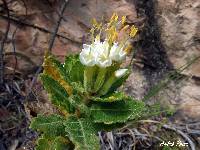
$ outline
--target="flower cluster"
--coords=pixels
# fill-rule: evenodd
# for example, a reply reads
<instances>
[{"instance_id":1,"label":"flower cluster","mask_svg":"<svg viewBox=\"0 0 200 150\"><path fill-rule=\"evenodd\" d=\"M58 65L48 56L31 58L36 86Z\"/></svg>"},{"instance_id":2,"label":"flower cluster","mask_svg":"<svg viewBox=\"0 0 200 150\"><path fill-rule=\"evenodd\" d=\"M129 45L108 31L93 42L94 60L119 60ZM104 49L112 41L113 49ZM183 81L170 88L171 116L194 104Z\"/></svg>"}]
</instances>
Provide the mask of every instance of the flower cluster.
<instances>
[{"instance_id":1,"label":"flower cluster","mask_svg":"<svg viewBox=\"0 0 200 150\"><path fill-rule=\"evenodd\" d=\"M124 15L121 20L122 21L118 21L118 16L114 13L110 20L110 22L105 25L107 27L102 27L102 23L97 23L97 21L93 19L93 28L91 29L92 33L92 38L94 39L94 31L99 32L96 36L95 38L90 45L84 44L83 43L83 48L81 53L80 54L80 62L86 66L94 66L96 65L103 68L111 66L113 62L122 62L126 57L126 56L131 48L131 46L129 42L130 37L134 37L137 31L137 29L135 26L129 27L129 25L125 25L126 18ZM100 39L103 30L106 34L106 37L104 41L102 43ZM123 36L120 40L120 34L122 35L123 33ZM126 33L130 33L128 35L128 37Z\"/></svg>"},{"instance_id":2,"label":"flower cluster","mask_svg":"<svg viewBox=\"0 0 200 150\"><path fill-rule=\"evenodd\" d=\"M123 77L127 73L128 69L120 69L120 65L126 57L129 52L132 48L130 43L130 39L136 35L138 29L134 25L132 26L126 25L126 17L124 16L119 20L118 14L114 13L110 19L109 22L104 25L102 23L98 23L95 19L93 19L91 33L91 44L83 44L83 48L79 56L81 63L86 66L84 73L84 85L86 90L94 93L98 93L101 95L105 95L108 91L112 84L118 79ZM112 73L108 73L109 69L114 71ZM106 81L105 76L107 79Z\"/></svg>"},{"instance_id":3,"label":"flower cluster","mask_svg":"<svg viewBox=\"0 0 200 150\"><path fill-rule=\"evenodd\" d=\"M95 42L93 44L89 45L84 44L83 47L82 51L80 54L80 59L81 63L87 66L92 66L96 65L103 68L111 66L113 61L117 61L116 62L124 60L128 52L124 51L124 48L120 46L119 45L118 43L114 43L111 48L107 40L103 41L105 42L100 42L100 40L96 39L95 38Z\"/></svg>"}]
</instances>

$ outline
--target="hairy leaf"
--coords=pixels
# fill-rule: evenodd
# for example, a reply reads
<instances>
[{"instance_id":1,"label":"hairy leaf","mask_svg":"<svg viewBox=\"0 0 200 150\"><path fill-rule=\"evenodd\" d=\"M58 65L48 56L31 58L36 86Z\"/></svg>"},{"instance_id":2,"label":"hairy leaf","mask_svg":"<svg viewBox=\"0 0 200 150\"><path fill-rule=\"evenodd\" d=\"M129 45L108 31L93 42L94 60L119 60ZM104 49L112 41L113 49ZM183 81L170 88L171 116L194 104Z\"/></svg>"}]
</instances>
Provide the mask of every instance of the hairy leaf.
<instances>
[{"instance_id":1,"label":"hairy leaf","mask_svg":"<svg viewBox=\"0 0 200 150\"><path fill-rule=\"evenodd\" d=\"M62 64L52 56L50 55L48 56L46 56L43 64L44 70L43 74L46 74L55 80L67 91L68 95L71 95L73 91L72 87L71 87L68 79L69 77L65 72L65 70Z\"/></svg>"},{"instance_id":2,"label":"hairy leaf","mask_svg":"<svg viewBox=\"0 0 200 150\"><path fill-rule=\"evenodd\" d=\"M102 97L91 97L91 100L99 102L114 102L128 99L130 97L126 96L123 92L117 92L113 93L109 95Z\"/></svg>"},{"instance_id":3,"label":"hairy leaf","mask_svg":"<svg viewBox=\"0 0 200 150\"><path fill-rule=\"evenodd\" d=\"M73 88L76 92L76 95L78 93L79 94L83 94L87 92L85 90L82 83L78 82L71 82L71 84Z\"/></svg>"},{"instance_id":4,"label":"hairy leaf","mask_svg":"<svg viewBox=\"0 0 200 150\"><path fill-rule=\"evenodd\" d=\"M68 140L63 137L57 136L59 137L56 137L52 139L48 139L43 137L44 138L39 138L37 142L36 150L70 150L71 148L71 146Z\"/></svg>"},{"instance_id":5,"label":"hairy leaf","mask_svg":"<svg viewBox=\"0 0 200 150\"><path fill-rule=\"evenodd\" d=\"M83 79L84 65L82 65L79 59L79 55L69 55L71 56L66 56L65 60L64 67L66 74L69 78L70 81L73 82L79 82L83 83Z\"/></svg>"},{"instance_id":6,"label":"hairy leaf","mask_svg":"<svg viewBox=\"0 0 200 150\"><path fill-rule=\"evenodd\" d=\"M97 132L94 124L93 124L91 119L87 118L88 119L83 118L79 119L75 117L72 116L68 118L68 119L64 124L66 128L65 129L67 133L68 131L69 138L75 145L75 149L78 150L96 150L100 149L98 136L97 138L96 134Z\"/></svg>"},{"instance_id":7,"label":"hairy leaf","mask_svg":"<svg viewBox=\"0 0 200 150\"><path fill-rule=\"evenodd\" d=\"M92 105L90 110L95 123L100 123L102 122L106 124L119 123L123 123L127 121L127 120L131 120L139 118L142 114L145 108L145 106L143 102L130 99L125 101L121 101L110 103L96 103Z\"/></svg>"},{"instance_id":8,"label":"hairy leaf","mask_svg":"<svg viewBox=\"0 0 200 150\"><path fill-rule=\"evenodd\" d=\"M76 109L76 110L80 111L81 114L85 114L85 115L89 116L90 114L89 108L83 103L83 98L77 95L72 95L74 96L69 97L69 99L68 99L71 105L72 104Z\"/></svg>"},{"instance_id":9,"label":"hairy leaf","mask_svg":"<svg viewBox=\"0 0 200 150\"><path fill-rule=\"evenodd\" d=\"M47 75L43 74L41 74L41 77L40 75L42 82L43 80L43 84L45 88L49 94L50 98L53 101L51 102L57 106L57 107L61 109L61 111L64 110L70 113L74 112L74 108L69 101L69 96L66 90L60 85L58 81L56 81L51 77Z\"/></svg>"},{"instance_id":10,"label":"hairy leaf","mask_svg":"<svg viewBox=\"0 0 200 150\"><path fill-rule=\"evenodd\" d=\"M37 143L36 150L49 150L50 148L49 142L48 139L44 138L39 138L37 141Z\"/></svg>"},{"instance_id":11,"label":"hairy leaf","mask_svg":"<svg viewBox=\"0 0 200 150\"><path fill-rule=\"evenodd\" d=\"M54 115L47 116L39 115L35 118L33 119L30 127L35 130L37 130L43 133L43 134L45 138L50 138L48 139L54 138L58 136L65 136L65 131L63 123L65 119L62 116L53 114Z\"/></svg>"}]
</instances>

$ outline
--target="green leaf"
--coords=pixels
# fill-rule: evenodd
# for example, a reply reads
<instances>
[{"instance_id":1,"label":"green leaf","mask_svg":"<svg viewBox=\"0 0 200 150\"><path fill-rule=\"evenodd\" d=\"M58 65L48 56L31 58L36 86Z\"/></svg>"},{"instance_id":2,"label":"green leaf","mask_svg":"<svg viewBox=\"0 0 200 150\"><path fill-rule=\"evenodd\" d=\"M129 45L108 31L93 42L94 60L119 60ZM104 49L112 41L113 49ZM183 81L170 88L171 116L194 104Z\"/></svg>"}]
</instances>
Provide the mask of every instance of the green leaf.
<instances>
[{"instance_id":1,"label":"green leaf","mask_svg":"<svg viewBox=\"0 0 200 150\"><path fill-rule=\"evenodd\" d=\"M83 84L82 84L79 82L71 82L71 84L73 88L77 93L82 94L86 93L85 88L84 90Z\"/></svg>"},{"instance_id":2,"label":"green leaf","mask_svg":"<svg viewBox=\"0 0 200 150\"><path fill-rule=\"evenodd\" d=\"M123 92L117 92L113 93L109 95L102 97L91 97L91 100L99 102L114 102L128 99L130 97L126 96Z\"/></svg>"},{"instance_id":3,"label":"green leaf","mask_svg":"<svg viewBox=\"0 0 200 150\"><path fill-rule=\"evenodd\" d=\"M132 120L140 118L145 108L145 106L143 102L130 99L125 101L121 101L110 103L98 103L92 104L90 111L95 123L103 123L107 124L118 123L123 123L127 121L128 120Z\"/></svg>"},{"instance_id":4,"label":"green leaf","mask_svg":"<svg viewBox=\"0 0 200 150\"><path fill-rule=\"evenodd\" d=\"M77 109L75 110L79 110L80 112L80 114L84 114L85 115L90 116L90 112L88 107L83 103L83 97L81 97L77 95L72 95L74 96L69 97L69 99L68 99L71 104Z\"/></svg>"},{"instance_id":5,"label":"green leaf","mask_svg":"<svg viewBox=\"0 0 200 150\"><path fill-rule=\"evenodd\" d=\"M57 136L65 136L66 134L64 128L63 122L65 121L64 117L63 117L59 115L51 114L53 115L47 116L39 115L33 119L31 125L29 126L33 129L43 133L44 137L47 138L55 138Z\"/></svg>"},{"instance_id":6,"label":"green leaf","mask_svg":"<svg viewBox=\"0 0 200 150\"><path fill-rule=\"evenodd\" d=\"M62 110L66 111L70 113L74 112L74 108L73 105L70 104L69 100L69 96L67 92L64 87L61 86L58 81L56 81L51 77L47 75L43 74L41 74L40 77L43 82L43 84L45 88L49 94L50 98L51 99L53 104L54 104L60 108Z\"/></svg>"},{"instance_id":7,"label":"green leaf","mask_svg":"<svg viewBox=\"0 0 200 150\"><path fill-rule=\"evenodd\" d=\"M58 70L58 71L63 78L65 79L66 76L65 71L65 70L62 63L56 59L53 55L49 55L49 56L45 58L44 64L45 66L44 67L44 71L47 71L45 67L48 67L49 70L50 66L52 68ZM54 72L55 72L55 70L51 70Z\"/></svg>"},{"instance_id":8,"label":"green leaf","mask_svg":"<svg viewBox=\"0 0 200 150\"><path fill-rule=\"evenodd\" d=\"M77 55L72 55L66 56L65 60L64 67L66 74L69 78L70 81L73 82L79 82L83 83L83 80L84 76L83 78L84 73L83 75L84 70L84 66L85 65L81 64L78 53Z\"/></svg>"},{"instance_id":9,"label":"green leaf","mask_svg":"<svg viewBox=\"0 0 200 150\"><path fill-rule=\"evenodd\" d=\"M92 120L88 118L88 119L83 118L79 119L75 117L72 116L68 118L68 119L64 124L66 128L65 129L67 133L68 131L69 138L75 145L75 150L96 150L100 149L100 143L98 138L96 135L97 132L95 126L92 122Z\"/></svg>"},{"instance_id":10,"label":"green leaf","mask_svg":"<svg viewBox=\"0 0 200 150\"><path fill-rule=\"evenodd\" d=\"M39 138L37 141L37 143L36 150L49 150L50 148L49 142L48 139L43 138Z\"/></svg>"},{"instance_id":11,"label":"green leaf","mask_svg":"<svg viewBox=\"0 0 200 150\"><path fill-rule=\"evenodd\" d=\"M68 95L66 91L58 82L54 80L50 77L47 75L42 74L41 77L42 80L45 88L48 92L49 94L53 104L54 104L59 107L61 111L65 113L66 110L69 113L74 113L75 109L75 108L80 110L81 112L82 113L89 114L87 106L85 105L84 104L82 100L84 99L82 98L77 95L68 96ZM78 86L79 85L74 83L73 85L76 86L74 85ZM82 87L78 87L81 89L79 90L84 90L80 88Z\"/></svg>"},{"instance_id":12,"label":"green leaf","mask_svg":"<svg viewBox=\"0 0 200 150\"><path fill-rule=\"evenodd\" d=\"M43 137L38 139L37 143L36 150L70 150L71 148L71 146L68 140L63 137L58 136L58 137L55 138L50 140L51 139L47 139Z\"/></svg>"},{"instance_id":13,"label":"green leaf","mask_svg":"<svg viewBox=\"0 0 200 150\"><path fill-rule=\"evenodd\" d=\"M67 91L68 95L71 95L73 91L72 87L71 87L68 79L69 77L65 72L63 65L51 55L46 55L44 60L43 67L44 69L43 74L50 76L50 77L56 81Z\"/></svg>"}]
</instances>

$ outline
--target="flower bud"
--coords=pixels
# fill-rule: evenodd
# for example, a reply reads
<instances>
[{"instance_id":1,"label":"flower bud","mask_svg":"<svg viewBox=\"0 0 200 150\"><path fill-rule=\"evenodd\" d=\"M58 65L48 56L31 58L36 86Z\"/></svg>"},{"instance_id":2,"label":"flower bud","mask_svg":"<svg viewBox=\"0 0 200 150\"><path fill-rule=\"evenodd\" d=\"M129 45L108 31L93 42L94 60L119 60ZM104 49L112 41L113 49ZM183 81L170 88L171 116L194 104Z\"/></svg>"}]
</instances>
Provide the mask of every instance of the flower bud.
<instances>
[{"instance_id":1,"label":"flower bud","mask_svg":"<svg viewBox=\"0 0 200 150\"><path fill-rule=\"evenodd\" d=\"M115 76L118 78L123 77L121 76L125 75L128 70L129 69L120 69L116 71L115 72Z\"/></svg>"},{"instance_id":2,"label":"flower bud","mask_svg":"<svg viewBox=\"0 0 200 150\"><path fill-rule=\"evenodd\" d=\"M99 92L98 92L100 96L105 95L108 93L113 84L125 75L126 75L126 74L128 70L129 69L120 69L116 71L107 79L109 80L105 81L104 85L102 87Z\"/></svg>"}]
</instances>

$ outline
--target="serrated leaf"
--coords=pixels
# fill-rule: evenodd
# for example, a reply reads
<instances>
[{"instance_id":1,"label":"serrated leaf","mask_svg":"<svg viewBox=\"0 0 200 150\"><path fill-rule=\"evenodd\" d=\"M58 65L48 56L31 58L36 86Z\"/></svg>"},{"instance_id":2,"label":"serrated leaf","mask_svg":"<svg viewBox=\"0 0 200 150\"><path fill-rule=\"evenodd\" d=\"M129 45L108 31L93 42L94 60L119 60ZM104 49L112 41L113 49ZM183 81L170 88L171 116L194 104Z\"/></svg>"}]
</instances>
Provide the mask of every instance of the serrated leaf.
<instances>
[{"instance_id":1,"label":"serrated leaf","mask_svg":"<svg viewBox=\"0 0 200 150\"><path fill-rule=\"evenodd\" d=\"M143 102L130 99L125 101L121 101L110 103L98 103L92 104L90 111L91 111L91 114L95 123L103 123L107 124L118 123L123 123L127 121L127 120L131 120L138 119L142 114L145 108L145 106Z\"/></svg>"},{"instance_id":2,"label":"serrated leaf","mask_svg":"<svg viewBox=\"0 0 200 150\"><path fill-rule=\"evenodd\" d=\"M75 117L72 116L68 118L68 119L64 124L66 128L65 129L67 133L68 131L69 138L75 145L75 150L96 150L100 149L100 143L98 138L96 135L97 132L95 126L89 118L87 119L83 118L79 119Z\"/></svg>"},{"instance_id":3,"label":"serrated leaf","mask_svg":"<svg viewBox=\"0 0 200 150\"><path fill-rule=\"evenodd\" d=\"M71 148L71 146L68 140L63 137L57 136L59 137L52 138L54 139L39 138L37 142L36 150L70 150Z\"/></svg>"},{"instance_id":4,"label":"serrated leaf","mask_svg":"<svg viewBox=\"0 0 200 150\"><path fill-rule=\"evenodd\" d=\"M45 74L41 74L40 77L43 82L43 84L45 88L49 94L51 100L53 104L54 104L59 108L64 111L67 111L68 113L72 113L74 112L74 108L69 101L69 96L67 92L64 87L61 86L58 81L56 81L51 77Z\"/></svg>"},{"instance_id":5,"label":"serrated leaf","mask_svg":"<svg viewBox=\"0 0 200 150\"><path fill-rule=\"evenodd\" d=\"M71 82L79 82L83 83L83 79L84 65L82 65L79 59L79 55L69 55L71 56L66 56L64 66L66 73L69 78Z\"/></svg>"},{"instance_id":6,"label":"serrated leaf","mask_svg":"<svg viewBox=\"0 0 200 150\"><path fill-rule=\"evenodd\" d=\"M54 138L58 136L63 136L67 135L65 133L63 122L65 121L65 118L59 115L53 114L48 116L38 115L37 117L33 118L32 122L30 126L32 129L37 130L43 133L44 137L47 138Z\"/></svg>"},{"instance_id":7,"label":"serrated leaf","mask_svg":"<svg viewBox=\"0 0 200 150\"><path fill-rule=\"evenodd\" d=\"M114 102L128 99L130 97L126 96L123 92L117 92L113 93L109 95L102 97L91 97L91 100L99 102Z\"/></svg>"},{"instance_id":8,"label":"serrated leaf","mask_svg":"<svg viewBox=\"0 0 200 150\"><path fill-rule=\"evenodd\" d=\"M57 137L53 140L52 141L51 150L70 150L71 149L70 146L71 148L70 144L71 144L66 138L59 136Z\"/></svg>"},{"instance_id":9,"label":"serrated leaf","mask_svg":"<svg viewBox=\"0 0 200 150\"><path fill-rule=\"evenodd\" d=\"M51 55L46 55L48 56L45 56L44 62L43 64L44 70L43 74L46 74L52 78L56 81L67 91L68 95L71 95L73 91L72 87L71 87L68 79L69 77L65 72L65 70L62 64Z\"/></svg>"},{"instance_id":10,"label":"serrated leaf","mask_svg":"<svg viewBox=\"0 0 200 150\"><path fill-rule=\"evenodd\" d=\"M49 150L50 149L49 145L50 147L48 139L43 138L39 138L37 141L37 143L36 150Z\"/></svg>"}]
</instances>

